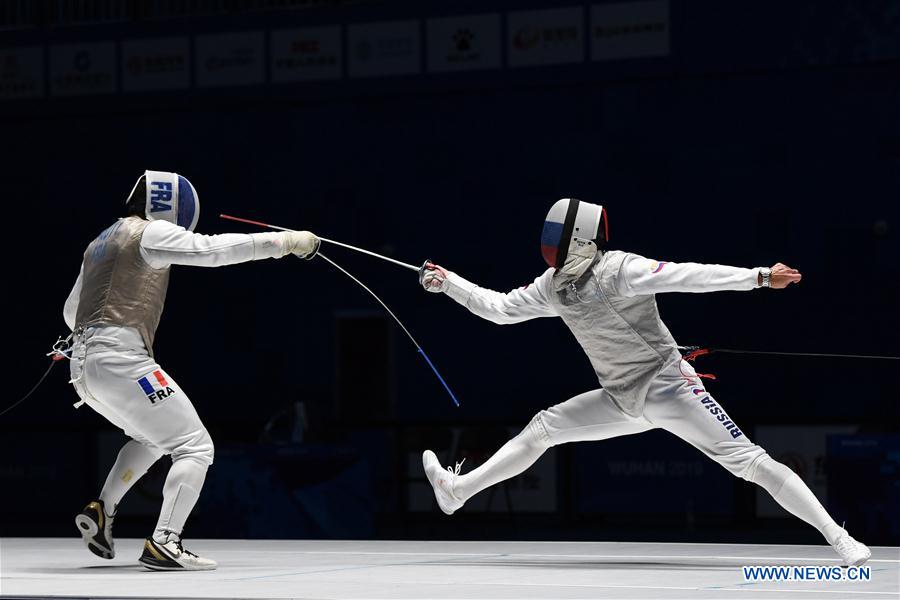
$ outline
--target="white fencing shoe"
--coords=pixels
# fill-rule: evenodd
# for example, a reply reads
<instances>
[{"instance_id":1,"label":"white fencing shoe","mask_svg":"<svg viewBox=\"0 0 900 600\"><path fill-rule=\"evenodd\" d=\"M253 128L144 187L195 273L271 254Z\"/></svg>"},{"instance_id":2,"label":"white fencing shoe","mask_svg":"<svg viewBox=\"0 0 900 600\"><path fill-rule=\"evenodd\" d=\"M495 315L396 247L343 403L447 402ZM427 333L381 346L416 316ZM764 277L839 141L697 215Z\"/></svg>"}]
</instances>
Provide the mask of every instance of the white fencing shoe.
<instances>
[{"instance_id":1,"label":"white fencing shoe","mask_svg":"<svg viewBox=\"0 0 900 600\"><path fill-rule=\"evenodd\" d=\"M114 541L112 535L112 527L115 516L106 513L103 501L98 499L91 502L75 517L75 523L88 549L97 556L106 559L112 559L115 555Z\"/></svg>"},{"instance_id":2,"label":"white fencing shoe","mask_svg":"<svg viewBox=\"0 0 900 600\"><path fill-rule=\"evenodd\" d=\"M835 550L841 557L847 566L862 566L871 556L871 552L867 546L857 541L845 531L832 545Z\"/></svg>"},{"instance_id":3,"label":"white fencing shoe","mask_svg":"<svg viewBox=\"0 0 900 600\"><path fill-rule=\"evenodd\" d=\"M463 462L457 463L455 470L448 467L445 471L434 452L427 450L423 454L423 466L429 482L433 488L438 505L445 514L451 515L465 503L453 494L453 485Z\"/></svg>"},{"instance_id":4,"label":"white fencing shoe","mask_svg":"<svg viewBox=\"0 0 900 600\"><path fill-rule=\"evenodd\" d=\"M200 557L184 549L180 537L173 533L169 533L165 543L160 543L151 538L146 538L139 562L148 569L160 571L184 571L213 570L217 568L216 561Z\"/></svg>"}]
</instances>

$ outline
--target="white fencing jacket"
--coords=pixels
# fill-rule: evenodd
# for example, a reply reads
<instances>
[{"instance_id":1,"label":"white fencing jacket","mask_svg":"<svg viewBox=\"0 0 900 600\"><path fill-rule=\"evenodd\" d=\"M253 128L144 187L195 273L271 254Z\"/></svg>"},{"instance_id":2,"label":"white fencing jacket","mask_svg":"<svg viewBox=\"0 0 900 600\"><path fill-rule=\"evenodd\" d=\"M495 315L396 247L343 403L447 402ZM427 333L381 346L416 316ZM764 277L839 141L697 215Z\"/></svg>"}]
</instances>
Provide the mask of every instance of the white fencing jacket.
<instances>
[{"instance_id":1,"label":"white fencing jacket","mask_svg":"<svg viewBox=\"0 0 900 600\"><path fill-rule=\"evenodd\" d=\"M566 278L553 269L548 269L532 283L505 294L479 287L454 273L449 273L446 294L478 316L499 324L510 324L540 317L561 317L577 339L590 360L600 382L624 412L633 416L641 415L649 383L668 364L681 358L674 339L659 316L655 300L655 293L676 292L744 291L756 288L759 270L717 265L658 261L619 251L609 251L598 256L590 268L578 279Z\"/></svg>"}]
</instances>

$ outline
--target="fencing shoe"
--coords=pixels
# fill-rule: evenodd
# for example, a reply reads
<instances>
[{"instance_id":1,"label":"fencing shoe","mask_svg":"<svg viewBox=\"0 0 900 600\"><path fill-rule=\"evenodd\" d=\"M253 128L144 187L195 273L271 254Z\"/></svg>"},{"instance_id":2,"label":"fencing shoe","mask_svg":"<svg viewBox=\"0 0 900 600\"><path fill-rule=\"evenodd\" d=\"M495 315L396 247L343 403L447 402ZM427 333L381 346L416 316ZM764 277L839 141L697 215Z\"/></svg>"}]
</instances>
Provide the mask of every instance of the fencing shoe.
<instances>
[{"instance_id":1,"label":"fencing shoe","mask_svg":"<svg viewBox=\"0 0 900 600\"><path fill-rule=\"evenodd\" d=\"M450 515L463 506L464 502L456 497L453 493L453 485L463 462L457 463L455 469L449 468L443 469L436 455L431 450L426 450L423 454L423 466L429 482L433 488L438 505L445 514Z\"/></svg>"},{"instance_id":2,"label":"fencing shoe","mask_svg":"<svg viewBox=\"0 0 900 600\"><path fill-rule=\"evenodd\" d=\"M165 571L183 571L214 570L217 566L216 561L200 557L183 548L180 537L173 533L168 533L164 543L157 542L152 538L147 538L144 543L143 552L139 560L142 565L150 570Z\"/></svg>"},{"instance_id":3,"label":"fencing shoe","mask_svg":"<svg viewBox=\"0 0 900 600\"><path fill-rule=\"evenodd\" d=\"M106 559L111 559L115 557L114 541L112 535L112 527L115 516L106 513L103 501L98 499L91 502L75 517L75 523L88 549L97 556Z\"/></svg>"},{"instance_id":4,"label":"fencing shoe","mask_svg":"<svg viewBox=\"0 0 900 600\"><path fill-rule=\"evenodd\" d=\"M847 566L862 566L871 556L871 552L867 546L857 541L845 531L841 535L832 545L835 550L841 557Z\"/></svg>"}]
</instances>

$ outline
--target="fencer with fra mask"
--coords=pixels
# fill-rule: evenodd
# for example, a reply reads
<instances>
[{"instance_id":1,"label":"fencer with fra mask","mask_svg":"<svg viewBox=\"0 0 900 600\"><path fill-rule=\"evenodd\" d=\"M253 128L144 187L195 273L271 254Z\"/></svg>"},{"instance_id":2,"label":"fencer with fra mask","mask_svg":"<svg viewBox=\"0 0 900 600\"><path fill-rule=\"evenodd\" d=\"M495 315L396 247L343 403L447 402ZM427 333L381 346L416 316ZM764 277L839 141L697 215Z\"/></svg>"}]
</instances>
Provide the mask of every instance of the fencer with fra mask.
<instances>
[{"instance_id":1,"label":"fencer with fra mask","mask_svg":"<svg viewBox=\"0 0 900 600\"><path fill-rule=\"evenodd\" d=\"M568 442L600 440L662 428L690 443L733 474L760 485L787 511L818 529L848 565L862 565L871 555L869 550L836 524L799 476L751 441L706 389L690 364L682 357L656 306L655 294L669 292L743 291L758 288L782 289L801 280L801 273L780 263L768 268L743 269L729 266L658 261L622 251L605 250L608 234L606 213L602 206L567 198L554 203L546 218L541 238L542 254L550 268L528 285L505 294L482 288L436 265L428 265L419 279L427 291L443 292L474 314L497 324L517 323L539 317L560 317L586 353L602 386L539 412L518 436L509 441L483 464L463 475L459 467L443 469L433 451L423 453L423 466L442 512L452 514L474 495L488 487L523 472L550 447Z\"/></svg>"},{"instance_id":2,"label":"fencer with fra mask","mask_svg":"<svg viewBox=\"0 0 900 600\"><path fill-rule=\"evenodd\" d=\"M216 562L183 549L181 532L198 498L214 454L213 442L188 396L171 375L154 360L153 340L163 309L172 265L215 267L290 255L312 259L319 247L319 239L308 231L246 234L203 235L193 232L199 217L199 196L187 178L171 172L145 171L126 200L126 216L117 220L87 246L76 282L65 304L64 318L74 335L70 366L72 382L82 404L87 405L133 438L122 447L98 498L87 505L75 522L90 551L107 560L115 555L112 527L117 505L137 480L164 454L173 460L164 485L162 507L155 530L145 541L140 563L151 570L207 570L216 568Z\"/></svg>"}]
</instances>

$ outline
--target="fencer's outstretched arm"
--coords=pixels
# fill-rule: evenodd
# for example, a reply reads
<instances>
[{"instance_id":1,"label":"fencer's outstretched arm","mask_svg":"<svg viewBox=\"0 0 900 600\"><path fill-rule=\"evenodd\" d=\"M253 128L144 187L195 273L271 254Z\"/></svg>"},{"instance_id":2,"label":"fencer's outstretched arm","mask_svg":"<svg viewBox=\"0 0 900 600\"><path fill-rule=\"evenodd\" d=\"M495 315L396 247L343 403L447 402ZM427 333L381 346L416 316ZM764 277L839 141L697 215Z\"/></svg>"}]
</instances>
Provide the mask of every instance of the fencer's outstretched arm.
<instances>
[{"instance_id":1,"label":"fencer's outstretched arm","mask_svg":"<svg viewBox=\"0 0 900 600\"><path fill-rule=\"evenodd\" d=\"M426 290L444 293L476 315L497 324L508 324L517 323L536 318L557 316L547 299L547 287L552 276L552 269L535 279L533 283L506 293L502 293L480 287L458 275L434 264L423 273L422 283Z\"/></svg>"},{"instance_id":2,"label":"fencer's outstretched arm","mask_svg":"<svg viewBox=\"0 0 900 600\"><path fill-rule=\"evenodd\" d=\"M315 255L320 240L308 232L291 232L205 235L191 232L182 227L163 220L156 220L149 223L143 233L141 241L141 255L153 268L163 268L174 264L198 266L215 267L269 258L279 258L290 253L306 258Z\"/></svg>"},{"instance_id":3,"label":"fencer's outstretched arm","mask_svg":"<svg viewBox=\"0 0 900 600\"><path fill-rule=\"evenodd\" d=\"M65 321L70 330L74 331L76 322L76 317L82 286L84 265L82 264L77 279L65 303L63 314Z\"/></svg>"},{"instance_id":4,"label":"fencer's outstretched arm","mask_svg":"<svg viewBox=\"0 0 900 600\"><path fill-rule=\"evenodd\" d=\"M628 297L670 292L688 292L695 293L719 291L740 291L751 290L761 286L760 268L749 269L715 264L679 263L651 260L635 254L628 254L624 260L617 276L616 285L620 294ZM800 280L800 272L780 264L773 267L773 274L779 284L772 287L784 287L789 284Z\"/></svg>"}]
</instances>

